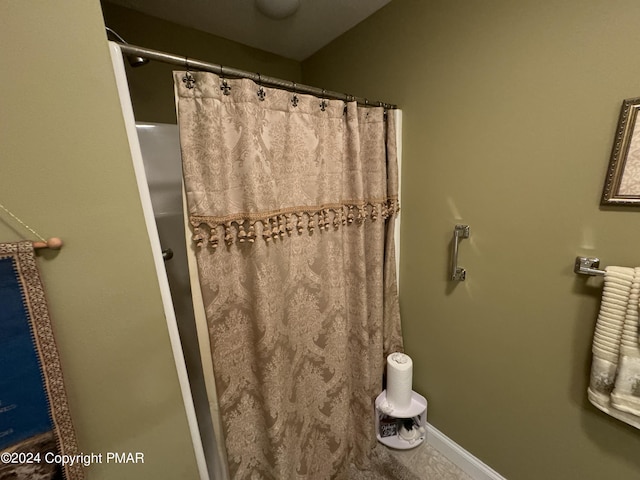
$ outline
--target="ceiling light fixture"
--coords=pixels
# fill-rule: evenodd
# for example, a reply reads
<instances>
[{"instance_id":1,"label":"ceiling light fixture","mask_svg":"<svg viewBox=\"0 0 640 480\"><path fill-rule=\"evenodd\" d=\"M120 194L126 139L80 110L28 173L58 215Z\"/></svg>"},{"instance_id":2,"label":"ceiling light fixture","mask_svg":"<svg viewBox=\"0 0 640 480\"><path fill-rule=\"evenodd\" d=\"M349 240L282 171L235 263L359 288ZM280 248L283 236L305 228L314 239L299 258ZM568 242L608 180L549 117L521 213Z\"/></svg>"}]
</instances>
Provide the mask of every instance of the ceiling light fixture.
<instances>
[{"instance_id":1,"label":"ceiling light fixture","mask_svg":"<svg viewBox=\"0 0 640 480\"><path fill-rule=\"evenodd\" d=\"M262 14L272 19L278 20L286 18L294 14L298 9L300 5L300 0L255 0L256 7Z\"/></svg>"}]
</instances>

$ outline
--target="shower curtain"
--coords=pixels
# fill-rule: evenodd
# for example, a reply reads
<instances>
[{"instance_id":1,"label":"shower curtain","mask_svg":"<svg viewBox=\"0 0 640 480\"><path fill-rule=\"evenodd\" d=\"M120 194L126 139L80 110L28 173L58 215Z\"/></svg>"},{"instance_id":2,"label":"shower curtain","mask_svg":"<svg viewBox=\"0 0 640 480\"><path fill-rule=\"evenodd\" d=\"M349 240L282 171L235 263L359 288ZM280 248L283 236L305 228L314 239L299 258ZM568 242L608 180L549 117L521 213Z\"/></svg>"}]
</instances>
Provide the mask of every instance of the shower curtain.
<instances>
[{"instance_id":1,"label":"shower curtain","mask_svg":"<svg viewBox=\"0 0 640 480\"><path fill-rule=\"evenodd\" d=\"M366 470L375 439L372 403L381 390L386 354L403 350L397 296L393 231L398 206L394 111L390 111L388 122L382 107L358 107L356 103L324 99L263 87L247 79L234 80L203 72L174 72L186 197L210 339L212 361L231 477L235 479L347 479L350 464Z\"/></svg>"}]
</instances>

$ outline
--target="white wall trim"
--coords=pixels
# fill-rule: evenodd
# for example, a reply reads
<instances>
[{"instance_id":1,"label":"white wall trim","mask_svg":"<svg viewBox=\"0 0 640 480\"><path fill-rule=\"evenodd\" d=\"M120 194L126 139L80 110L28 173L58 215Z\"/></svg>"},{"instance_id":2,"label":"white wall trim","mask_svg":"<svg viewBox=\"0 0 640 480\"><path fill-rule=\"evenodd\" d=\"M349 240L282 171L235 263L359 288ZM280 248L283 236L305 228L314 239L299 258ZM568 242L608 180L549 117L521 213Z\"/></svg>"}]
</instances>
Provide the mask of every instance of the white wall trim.
<instances>
[{"instance_id":1,"label":"white wall trim","mask_svg":"<svg viewBox=\"0 0 640 480\"><path fill-rule=\"evenodd\" d=\"M501 475L445 435L432 425L427 422L427 442L456 465L474 480L507 480Z\"/></svg>"},{"instance_id":2,"label":"white wall trim","mask_svg":"<svg viewBox=\"0 0 640 480\"><path fill-rule=\"evenodd\" d=\"M402 110L399 109L389 110L395 114L396 128L397 161L398 167L398 199L401 200L402 174L402 124ZM394 239L395 246L396 268L396 279L398 287L398 293L400 289L400 241L401 215L402 211L400 210L396 216L396 221L394 233L395 241Z\"/></svg>"},{"instance_id":3,"label":"white wall trim","mask_svg":"<svg viewBox=\"0 0 640 480\"><path fill-rule=\"evenodd\" d=\"M127 134L129 142L135 174L157 274L163 303L169 336L189 427L199 474L201 480L209 480L208 472L188 377L167 277L156 224L139 143L126 75L120 47L115 42L109 42L109 46Z\"/></svg>"}]
</instances>

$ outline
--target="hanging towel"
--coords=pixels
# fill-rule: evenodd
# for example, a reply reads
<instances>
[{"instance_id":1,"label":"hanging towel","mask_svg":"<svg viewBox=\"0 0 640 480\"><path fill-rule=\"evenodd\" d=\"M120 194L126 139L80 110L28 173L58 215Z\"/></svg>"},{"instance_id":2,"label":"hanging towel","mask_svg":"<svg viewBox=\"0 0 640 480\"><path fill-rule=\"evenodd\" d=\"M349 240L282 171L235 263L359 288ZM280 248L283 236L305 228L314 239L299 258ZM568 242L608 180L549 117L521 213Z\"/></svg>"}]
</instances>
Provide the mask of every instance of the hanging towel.
<instances>
[{"instance_id":1,"label":"hanging towel","mask_svg":"<svg viewBox=\"0 0 640 480\"><path fill-rule=\"evenodd\" d=\"M606 267L602 300L594 334L592 349L593 356L588 399L598 408L612 416L640 429L640 346L638 332L638 307L640 292L640 268L614 267Z\"/></svg>"}]
</instances>

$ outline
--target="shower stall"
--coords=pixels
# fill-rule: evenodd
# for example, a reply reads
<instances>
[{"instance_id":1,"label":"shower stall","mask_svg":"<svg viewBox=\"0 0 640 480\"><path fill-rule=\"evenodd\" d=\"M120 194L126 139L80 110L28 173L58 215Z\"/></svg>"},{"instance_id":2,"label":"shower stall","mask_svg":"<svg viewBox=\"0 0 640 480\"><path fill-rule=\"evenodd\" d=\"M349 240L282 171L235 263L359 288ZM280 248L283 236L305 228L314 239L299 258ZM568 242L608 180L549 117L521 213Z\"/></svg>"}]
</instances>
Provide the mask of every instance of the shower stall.
<instances>
[{"instance_id":1,"label":"shower stall","mask_svg":"<svg viewBox=\"0 0 640 480\"><path fill-rule=\"evenodd\" d=\"M188 263L182 197L182 181L180 149L177 125L167 124L135 123L122 53L117 43L110 42L110 50L130 147L137 183L159 283L168 330L200 478L202 480L227 478L226 471L220 456L221 446L216 438L211 411L217 407L208 400L215 397L206 388L212 388L205 378L200 355L201 351L208 353L199 343L192 299L190 272Z\"/></svg>"},{"instance_id":2,"label":"shower stall","mask_svg":"<svg viewBox=\"0 0 640 480\"><path fill-rule=\"evenodd\" d=\"M123 53L132 56L141 52L155 60L174 62L173 55L110 42L111 55L141 200L163 300L167 325L195 453L201 479L225 480L228 476L218 414L211 362L201 360L210 356L208 327L203 319L199 288L191 289L191 285L198 285L191 241L186 239L187 231L184 213L181 157L178 125L135 122L123 60ZM367 100L309 87L298 88L309 93L367 104ZM398 163L401 156L401 111L396 111ZM261 77L262 82L286 86L286 82L268 77ZM395 227L395 241L399 243L399 217ZM196 67L202 66L200 62L189 60ZM396 255L396 275L400 258ZM390 107L394 106L377 102L379 106Z\"/></svg>"}]
</instances>

